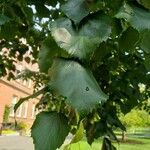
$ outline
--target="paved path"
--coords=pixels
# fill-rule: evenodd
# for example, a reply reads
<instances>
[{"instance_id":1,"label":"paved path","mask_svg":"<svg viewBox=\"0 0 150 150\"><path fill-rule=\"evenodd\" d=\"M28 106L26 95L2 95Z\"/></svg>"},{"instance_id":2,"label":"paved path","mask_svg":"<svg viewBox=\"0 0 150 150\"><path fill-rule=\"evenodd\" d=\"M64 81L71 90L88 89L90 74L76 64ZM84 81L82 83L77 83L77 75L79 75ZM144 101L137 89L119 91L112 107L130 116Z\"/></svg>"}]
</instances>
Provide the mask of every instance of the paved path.
<instances>
[{"instance_id":1,"label":"paved path","mask_svg":"<svg viewBox=\"0 0 150 150\"><path fill-rule=\"evenodd\" d=\"M33 141L32 143L32 138L23 136L0 136L0 150L34 150Z\"/></svg>"}]
</instances>

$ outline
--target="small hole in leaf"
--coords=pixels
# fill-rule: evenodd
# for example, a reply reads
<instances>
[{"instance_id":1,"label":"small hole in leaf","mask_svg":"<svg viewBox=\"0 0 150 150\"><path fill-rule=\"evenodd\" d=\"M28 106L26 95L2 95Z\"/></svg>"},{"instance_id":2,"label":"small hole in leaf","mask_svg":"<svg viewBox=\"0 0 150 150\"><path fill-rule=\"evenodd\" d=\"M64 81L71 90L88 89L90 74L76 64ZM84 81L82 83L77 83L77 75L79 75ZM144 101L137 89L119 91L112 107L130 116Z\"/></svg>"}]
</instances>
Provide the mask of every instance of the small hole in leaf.
<instances>
[{"instance_id":1,"label":"small hole in leaf","mask_svg":"<svg viewBox=\"0 0 150 150\"><path fill-rule=\"evenodd\" d=\"M90 88L86 87L86 91L89 91L89 89Z\"/></svg>"}]
</instances>

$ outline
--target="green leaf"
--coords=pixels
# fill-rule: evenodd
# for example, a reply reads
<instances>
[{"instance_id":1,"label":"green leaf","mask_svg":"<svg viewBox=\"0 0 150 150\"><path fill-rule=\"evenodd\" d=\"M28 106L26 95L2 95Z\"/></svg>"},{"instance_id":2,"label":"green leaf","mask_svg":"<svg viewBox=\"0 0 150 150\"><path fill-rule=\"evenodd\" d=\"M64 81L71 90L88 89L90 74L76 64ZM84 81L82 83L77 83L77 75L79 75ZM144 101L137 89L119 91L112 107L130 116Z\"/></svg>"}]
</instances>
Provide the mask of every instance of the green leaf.
<instances>
[{"instance_id":1,"label":"green leaf","mask_svg":"<svg viewBox=\"0 0 150 150\"><path fill-rule=\"evenodd\" d=\"M69 0L65 3L67 4L62 5L62 6L61 8L64 13L72 20L77 24L85 17L89 14L89 9L87 8L87 4L86 0Z\"/></svg>"},{"instance_id":2,"label":"green leaf","mask_svg":"<svg viewBox=\"0 0 150 150\"><path fill-rule=\"evenodd\" d=\"M69 144L76 143L82 140L84 136L84 129L83 122L81 121L78 128L76 133L72 140L71 139L71 143Z\"/></svg>"},{"instance_id":3,"label":"green leaf","mask_svg":"<svg viewBox=\"0 0 150 150\"><path fill-rule=\"evenodd\" d=\"M122 18L124 19L131 24L131 26L138 30L139 31L145 30L146 29L150 29L150 12L146 10L139 8L135 6L131 6L127 4L124 4L123 8L122 6L121 8L117 14L116 15L117 18Z\"/></svg>"},{"instance_id":4,"label":"green leaf","mask_svg":"<svg viewBox=\"0 0 150 150\"><path fill-rule=\"evenodd\" d=\"M83 139L84 135L84 129L83 122L81 121L77 130L73 138L70 143L64 146L63 150L70 150L71 145L79 142Z\"/></svg>"},{"instance_id":5,"label":"green leaf","mask_svg":"<svg viewBox=\"0 0 150 150\"><path fill-rule=\"evenodd\" d=\"M41 113L37 115L36 119L31 129L31 135L33 138L33 139L35 146L35 150L55 150L60 147L63 143L65 139L68 134L70 129L69 127L67 118L62 114L54 112L41 112Z\"/></svg>"},{"instance_id":6,"label":"green leaf","mask_svg":"<svg viewBox=\"0 0 150 150\"><path fill-rule=\"evenodd\" d=\"M142 36L141 43L141 47L146 53L150 53L150 31L145 31Z\"/></svg>"},{"instance_id":7,"label":"green leaf","mask_svg":"<svg viewBox=\"0 0 150 150\"><path fill-rule=\"evenodd\" d=\"M145 8L150 9L150 1L148 0L137 0L139 4L143 5Z\"/></svg>"},{"instance_id":8,"label":"green leaf","mask_svg":"<svg viewBox=\"0 0 150 150\"><path fill-rule=\"evenodd\" d=\"M120 39L119 40L119 46L121 50L126 51L130 51L135 48L137 43L139 39L139 32L136 30L130 27L124 32L123 33Z\"/></svg>"},{"instance_id":9,"label":"green leaf","mask_svg":"<svg viewBox=\"0 0 150 150\"><path fill-rule=\"evenodd\" d=\"M112 142L110 141L111 140L105 137L103 140L102 149L103 150L117 150L112 144Z\"/></svg>"},{"instance_id":10,"label":"green leaf","mask_svg":"<svg viewBox=\"0 0 150 150\"><path fill-rule=\"evenodd\" d=\"M145 58L145 63L144 63L146 68L149 73L150 71L150 55L146 55Z\"/></svg>"},{"instance_id":11,"label":"green leaf","mask_svg":"<svg viewBox=\"0 0 150 150\"><path fill-rule=\"evenodd\" d=\"M125 1L121 0L104 0L102 1L106 1L106 8L110 8L109 12L110 11L114 16L116 14L119 9L122 5L122 3Z\"/></svg>"},{"instance_id":12,"label":"green leaf","mask_svg":"<svg viewBox=\"0 0 150 150\"><path fill-rule=\"evenodd\" d=\"M27 20L31 23L33 23L33 12L32 8L26 7L22 7L22 10Z\"/></svg>"},{"instance_id":13,"label":"green leaf","mask_svg":"<svg viewBox=\"0 0 150 150\"><path fill-rule=\"evenodd\" d=\"M54 48L58 46L56 45L54 40L50 37L51 38L47 38L43 43L40 49L39 56L38 55L39 59L38 63L39 65L40 71L45 72L45 73L49 71L48 70L50 67L52 63L52 56L56 54L57 52L55 49L57 48Z\"/></svg>"},{"instance_id":14,"label":"green leaf","mask_svg":"<svg viewBox=\"0 0 150 150\"><path fill-rule=\"evenodd\" d=\"M59 56L57 55L61 55L62 51L62 50L57 44L54 39L50 36L43 42L43 43L40 49L39 56L38 56L39 58L38 62L40 70L41 71L47 73L49 68L50 68L53 62L53 58Z\"/></svg>"},{"instance_id":15,"label":"green leaf","mask_svg":"<svg viewBox=\"0 0 150 150\"><path fill-rule=\"evenodd\" d=\"M107 134L110 138L112 140L119 142L116 135L113 130L112 128L107 128L106 134L107 132Z\"/></svg>"},{"instance_id":16,"label":"green leaf","mask_svg":"<svg viewBox=\"0 0 150 150\"><path fill-rule=\"evenodd\" d=\"M72 37L70 43L68 44L63 45L63 47L67 50L69 54L75 57L77 57L81 59L84 59L90 56L91 52L95 50L98 47L99 43L97 39L91 39L87 37L81 36L76 36L78 37L74 36L76 37Z\"/></svg>"},{"instance_id":17,"label":"green leaf","mask_svg":"<svg viewBox=\"0 0 150 150\"><path fill-rule=\"evenodd\" d=\"M108 17L108 16L100 14L96 14L99 16L96 16L91 19L90 19L86 22L85 22L84 26L83 24L80 30L79 28L79 35L82 36L88 37L92 39L93 39L93 38L98 40L99 43L103 41L106 41L110 35L111 33L111 18Z\"/></svg>"},{"instance_id":18,"label":"green leaf","mask_svg":"<svg viewBox=\"0 0 150 150\"><path fill-rule=\"evenodd\" d=\"M58 19L55 21L51 23L51 31L54 38L58 44L59 46L63 48L63 46L65 43L69 43L71 39L70 40L71 36L74 36L78 34L76 33L74 28L73 28L71 20L67 18L61 18L59 19Z\"/></svg>"},{"instance_id":19,"label":"green leaf","mask_svg":"<svg viewBox=\"0 0 150 150\"><path fill-rule=\"evenodd\" d=\"M68 61L61 59L57 59L52 66L52 67L50 70L50 74L51 80L49 84L50 88L59 94L65 96L67 102L81 113L85 114L86 113L90 112L92 109L96 107L96 105L106 101L108 97L102 92L99 86L91 72L83 67L78 63L73 61Z\"/></svg>"},{"instance_id":20,"label":"green leaf","mask_svg":"<svg viewBox=\"0 0 150 150\"><path fill-rule=\"evenodd\" d=\"M14 23L7 22L1 26L0 34L0 38L6 38L7 40L10 39L14 39L17 34L18 29L15 23L13 22Z\"/></svg>"},{"instance_id":21,"label":"green leaf","mask_svg":"<svg viewBox=\"0 0 150 150\"><path fill-rule=\"evenodd\" d=\"M2 14L0 14L0 25L6 24L5 23L10 21L11 19L8 17Z\"/></svg>"},{"instance_id":22,"label":"green leaf","mask_svg":"<svg viewBox=\"0 0 150 150\"><path fill-rule=\"evenodd\" d=\"M46 17L50 17L50 11L47 7L40 3L37 3L37 5L35 5L37 11L37 15L41 18Z\"/></svg>"},{"instance_id":23,"label":"green leaf","mask_svg":"<svg viewBox=\"0 0 150 150\"><path fill-rule=\"evenodd\" d=\"M108 17L104 16L100 16L100 17L92 19L88 21L77 31L73 28L71 21L69 19L63 18L59 19L52 24L52 34L59 46L64 49L71 55L79 58L84 59L90 56L91 53L98 47L101 42L107 40L111 33L111 30L110 21L108 21Z\"/></svg>"}]
</instances>

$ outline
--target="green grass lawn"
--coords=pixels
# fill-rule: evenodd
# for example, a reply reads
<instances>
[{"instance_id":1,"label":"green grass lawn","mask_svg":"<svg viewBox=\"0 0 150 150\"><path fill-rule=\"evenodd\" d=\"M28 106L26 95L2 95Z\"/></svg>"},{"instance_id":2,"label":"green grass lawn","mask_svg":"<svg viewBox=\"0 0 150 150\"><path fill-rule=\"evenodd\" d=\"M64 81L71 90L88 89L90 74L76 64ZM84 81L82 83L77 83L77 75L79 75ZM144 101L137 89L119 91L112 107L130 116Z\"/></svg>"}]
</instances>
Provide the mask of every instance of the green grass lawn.
<instances>
[{"instance_id":1,"label":"green grass lawn","mask_svg":"<svg viewBox=\"0 0 150 150\"><path fill-rule=\"evenodd\" d=\"M116 146L117 150L150 150L150 139L139 139L135 138L137 139L133 138L135 139L130 139L132 140L136 141L135 140L142 142L142 144L130 143L131 144L127 143L123 143L117 144L115 143L114 145ZM98 141L93 143L92 146L90 146L85 142L87 141L82 141L75 144L73 144L70 146L70 150L100 150L101 148L102 142L100 141L99 143Z\"/></svg>"}]
</instances>

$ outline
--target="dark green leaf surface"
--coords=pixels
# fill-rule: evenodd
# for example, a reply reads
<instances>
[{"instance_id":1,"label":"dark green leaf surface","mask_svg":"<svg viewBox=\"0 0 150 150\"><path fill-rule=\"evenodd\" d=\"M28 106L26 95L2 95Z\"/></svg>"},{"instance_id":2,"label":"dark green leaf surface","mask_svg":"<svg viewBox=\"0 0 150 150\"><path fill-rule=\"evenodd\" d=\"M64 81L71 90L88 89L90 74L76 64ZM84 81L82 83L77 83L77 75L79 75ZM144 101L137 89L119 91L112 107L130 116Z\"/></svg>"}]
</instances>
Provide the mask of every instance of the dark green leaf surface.
<instances>
[{"instance_id":1,"label":"dark green leaf surface","mask_svg":"<svg viewBox=\"0 0 150 150\"><path fill-rule=\"evenodd\" d=\"M50 17L50 10L42 4L40 4L40 3L36 5L37 15L41 18L46 17Z\"/></svg>"},{"instance_id":2,"label":"dark green leaf surface","mask_svg":"<svg viewBox=\"0 0 150 150\"><path fill-rule=\"evenodd\" d=\"M117 150L116 147L113 146L110 140L111 139L105 138L103 139L102 150Z\"/></svg>"},{"instance_id":3,"label":"dark green leaf surface","mask_svg":"<svg viewBox=\"0 0 150 150\"><path fill-rule=\"evenodd\" d=\"M132 28L128 28L125 32L124 31L119 41L119 45L120 49L126 51L130 51L135 48L137 43L139 39L139 35L138 31Z\"/></svg>"},{"instance_id":4,"label":"dark green leaf surface","mask_svg":"<svg viewBox=\"0 0 150 150\"><path fill-rule=\"evenodd\" d=\"M49 84L52 89L61 95L65 96L67 99L65 100L69 103L76 109L81 113L87 113L89 112L98 104L106 101L108 97L102 92L98 84L90 71L81 66L79 63L72 61L68 61L60 59L56 60L55 61L55 62L50 70L51 73L50 74L51 80Z\"/></svg>"},{"instance_id":5,"label":"dark green leaf surface","mask_svg":"<svg viewBox=\"0 0 150 150\"><path fill-rule=\"evenodd\" d=\"M144 6L145 8L150 9L150 0L137 0L140 4Z\"/></svg>"},{"instance_id":6,"label":"dark green leaf surface","mask_svg":"<svg viewBox=\"0 0 150 150\"><path fill-rule=\"evenodd\" d=\"M60 147L63 143L65 139L69 132L69 127L67 118L62 114L61 114L54 112L41 112L41 113L37 115L36 119L32 127L31 135L33 138L35 146L35 150L55 150Z\"/></svg>"},{"instance_id":7,"label":"dark green leaf surface","mask_svg":"<svg viewBox=\"0 0 150 150\"><path fill-rule=\"evenodd\" d=\"M68 0L68 2L66 4L62 5L62 11L71 19L77 24L78 23L86 16L89 14L89 8L88 10L86 0Z\"/></svg>"},{"instance_id":8,"label":"dark green leaf surface","mask_svg":"<svg viewBox=\"0 0 150 150\"><path fill-rule=\"evenodd\" d=\"M141 48L147 53L150 53L150 31L145 31L142 36L141 44Z\"/></svg>"},{"instance_id":9,"label":"dark green leaf surface","mask_svg":"<svg viewBox=\"0 0 150 150\"><path fill-rule=\"evenodd\" d=\"M53 46L58 46L54 43L56 42L51 38L49 38L45 40L42 45L40 49L39 56L39 62L38 60L39 67L42 72L47 72L50 67L52 63L52 57L54 53L55 55L55 49L57 49Z\"/></svg>"},{"instance_id":10,"label":"dark green leaf surface","mask_svg":"<svg viewBox=\"0 0 150 150\"><path fill-rule=\"evenodd\" d=\"M8 17L2 14L0 14L0 25L6 24L5 23L10 21L11 19Z\"/></svg>"},{"instance_id":11,"label":"dark green leaf surface","mask_svg":"<svg viewBox=\"0 0 150 150\"><path fill-rule=\"evenodd\" d=\"M133 27L139 31L145 30L146 29L150 29L150 12L146 10L139 8L135 6L131 6L127 4L125 4L120 10L117 14L116 17L118 18L122 18L128 21L131 25Z\"/></svg>"},{"instance_id":12,"label":"dark green leaf surface","mask_svg":"<svg viewBox=\"0 0 150 150\"><path fill-rule=\"evenodd\" d=\"M146 55L145 58L145 66L148 72L150 72L150 55Z\"/></svg>"},{"instance_id":13,"label":"dark green leaf surface","mask_svg":"<svg viewBox=\"0 0 150 150\"><path fill-rule=\"evenodd\" d=\"M4 38L3 37L7 39L7 40L12 39L17 35L17 26L14 24L9 23L11 22L7 22L1 26L0 34L0 38Z\"/></svg>"},{"instance_id":14,"label":"dark green leaf surface","mask_svg":"<svg viewBox=\"0 0 150 150\"><path fill-rule=\"evenodd\" d=\"M111 33L111 18L110 18L107 16L101 14L97 14L97 17L93 17L93 18L88 20L81 28L80 30L79 28L79 34L82 36L88 37L92 39L95 38L99 40L100 42L102 41L106 41L110 35Z\"/></svg>"},{"instance_id":15,"label":"dark green leaf surface","mask_svg":"<svg viewBox=\"0 0 150 150\"><path fill-rule=\"evenodd\" d=\"M149 43L150 39L149 35L150 27L150 0L57 0L21 0L1 0L0 7L0 50L8 49L7 53L0 52L0 76L5 76L10 78L14 78L15 66L15 62L26 60L30 64L39 62L40 71L31 73L27 75L21 76L25 79L30 79L34 81L35 91L45 85L47 88L43 93L41 100L36 106L40 109L45 108L48 110L55 110L63 113L64 115L55 112L51 113L40 113L37 118L32 129L32 133L37 150L53 150L60 146L63 142L65 137L69 131L67 121L71 127L70 132L75 135L72 143L82 139L82 135L86 130L87 140L91 145L96 138L107 136L103 148L109 150L114 148L111 143L110 138L117 140L112 129L119 128L125 131L125 128L117 117L118 109L125 114L132 110L133 108L138 106L143 108L142 104L147 103L147 100L150 95L149 89L150 89L150 47ZM22 99L16 104L15 111L25 101L36 96L39 92ZM81 118L83 121L83 126L76 132ZM33 59L29 60L26 56L29 50ZM145 86L142 93L139 87L139 83ZM102 91L109 95L109 100L108 98ZM69 121L63 116L68 116ZM49 22L53 22L50 28ZM37 56L40 48L39 57Z\"/></svg>"},{"instance_id":16,"label":"dark green leaf surface","mask_svg":"<svg viewBox=\"0 0 150 150\"><path fill-rule=\"evenodd\" d=\"M62 52L61 48L57 45L54 39L50 36L43 42L43 43L40 49L39 56L39 62L38 60L39 67L42 72L48 73L48 69L51 67L53 60L53 58L61 54Z\"/></svg>"}]
</instances>

